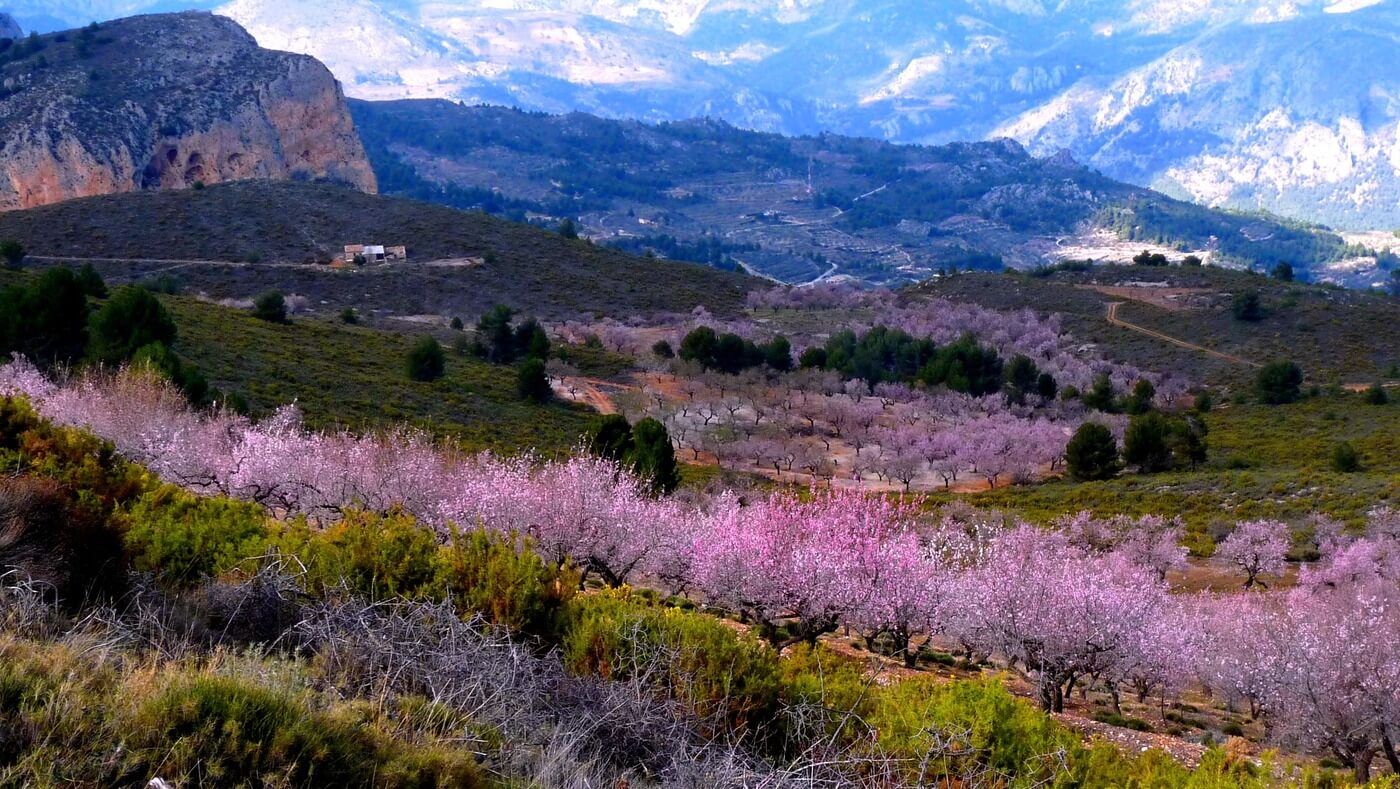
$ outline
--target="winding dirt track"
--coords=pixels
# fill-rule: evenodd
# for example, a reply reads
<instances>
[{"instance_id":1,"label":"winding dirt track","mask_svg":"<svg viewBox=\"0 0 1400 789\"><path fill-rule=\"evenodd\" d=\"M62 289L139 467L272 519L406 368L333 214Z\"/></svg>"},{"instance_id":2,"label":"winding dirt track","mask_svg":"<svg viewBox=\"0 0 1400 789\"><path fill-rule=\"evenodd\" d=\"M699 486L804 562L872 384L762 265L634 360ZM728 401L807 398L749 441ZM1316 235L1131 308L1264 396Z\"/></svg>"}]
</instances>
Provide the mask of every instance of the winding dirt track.
<instances>
[{"instance_id":1,"label":"winding dirt track","mask_svg":"<svg viewBox=\"0 0 1400 789\"><path fill-rule=\"evenodd\" d=\"M1125 302L1108 303L1106 318L1110 324L1133 331L1167 342L1171 344L1218 358L1234 363L1256 368L1261 368L1262 364L1233 355L1211 349L1144 327L1125 321L1118 317L1118 310Z\"/></svg>"}]
</instances>

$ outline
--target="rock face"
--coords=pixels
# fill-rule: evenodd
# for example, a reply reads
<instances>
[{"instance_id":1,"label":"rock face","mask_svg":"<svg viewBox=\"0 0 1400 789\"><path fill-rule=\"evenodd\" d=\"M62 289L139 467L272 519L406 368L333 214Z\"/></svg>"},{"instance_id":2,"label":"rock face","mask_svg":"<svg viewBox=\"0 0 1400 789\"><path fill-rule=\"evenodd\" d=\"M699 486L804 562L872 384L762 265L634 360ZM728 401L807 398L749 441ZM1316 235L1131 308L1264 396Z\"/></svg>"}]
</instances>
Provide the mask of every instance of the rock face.
<instances>
[{"instance_id":1,"label":"rock face","mask_svg":"<svg viewBox=\"0 0 1400 789\"><path fill-rule=\"evenodd\" d=\"M20 27L11 15L7 13L0 13L0 39L8 38L13 40L18 39L22 36L22 31Z\"/></svg>"},{"instance_id":2,"label":"rock face","mask_svg":"<svg viewBox=\"0 0 1400 789\"><path fill-rule=\"evenodd\" d=\"M21 40L0 60L0 210L22 209L79 197L144 189L174 189L245 179L333 180L373 193L377 185L338 84L323 65L309 57L264 50L235 22L201 12L137 17L42 38L37 45Z\"/></svg>"}]
</instances>

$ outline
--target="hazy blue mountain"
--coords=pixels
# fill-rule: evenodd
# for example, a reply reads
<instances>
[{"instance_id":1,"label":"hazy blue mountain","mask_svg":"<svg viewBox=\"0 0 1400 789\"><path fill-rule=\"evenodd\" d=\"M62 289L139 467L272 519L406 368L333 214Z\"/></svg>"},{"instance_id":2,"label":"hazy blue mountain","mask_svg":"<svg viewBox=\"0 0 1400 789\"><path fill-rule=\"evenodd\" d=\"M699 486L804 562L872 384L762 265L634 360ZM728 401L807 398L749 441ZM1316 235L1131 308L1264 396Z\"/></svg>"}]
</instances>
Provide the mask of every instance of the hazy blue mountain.
<instances>
[{"instance_id":1,"label":"hazy blue mountain","mask_svg":"<svg viewBox=\"0 0 1400 789\"><path fill-rule=\"evenodd\" d=\"M264 46L312 54L330 66L354 97L368 99L439 98L659 121L709 115L748 128L794 134L827 131L923 144L1011 135L1040 155L1064 148L1107 174L1217 205L1262 208L1350 226L1400 226L1393 190L1400 177L1394 130L1400 120L1394 47L1399 14L1392 3L1367 0L782 0L229 0L216 7L248 28ZM41 18L82 19L148 10L155 0L21 0L10 7L23 26Z\"/></svg>"}]
</instances>

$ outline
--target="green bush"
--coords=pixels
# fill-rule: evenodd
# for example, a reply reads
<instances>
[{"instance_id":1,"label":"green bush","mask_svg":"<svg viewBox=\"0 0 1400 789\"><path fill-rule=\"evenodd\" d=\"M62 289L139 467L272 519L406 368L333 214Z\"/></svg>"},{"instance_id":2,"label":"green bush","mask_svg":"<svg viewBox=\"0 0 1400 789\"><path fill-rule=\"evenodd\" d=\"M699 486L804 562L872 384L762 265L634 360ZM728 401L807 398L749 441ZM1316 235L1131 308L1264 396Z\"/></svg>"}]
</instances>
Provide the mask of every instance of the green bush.
<instances>
[{"instance_id":1,"label":"green bush","mask_svg":"<svg viewBox=\"0 0 1400 789\"><path fill-rule=\"evenodd\" d=\"M82 286L73 272L65 268L52 268L27 283L0 289L0 357L10 353L19 353L42 365L70 362L80 357L87 343L88 304Z\"/></svg>"},{"instance_id":2,"label":"green bush","mask_svg":"<svg viewBox=\"0 0 1400 789\"><path fill-rule=\"evenodd\" d=\"M16 271L21 268L27 255L27 251L20 241L12 239L0 240L0 256L4 261L5 267Z\"/></svg>"},{"instance_id":3,"label":"green bush","mask_svg":"<svg viewBox=\"0 0 1400 789\"><path fill-rule=\"evenodd\" d=\"M445 355L441 346L434 337L423 337L411 349L407 358L407 373L410 379L421 382L432 382L442 377L445 372Z\"/></svg>"},{"instance_id":4,"label":"green bush","mask_svg":"<svg viewBox=\"0 0 1400 789\"><path fill-rule=\"evenodd\" d=\"M1291 361L1277 361L1265 365L1257 374L1256 383L1256 390L1261 401L1266 404L1275 405L1291 403L1301 398L1301 387L1304 377L1300 368Z\"/></svg>"},{"instance_id":5,"label":"green bush","mask_svg":"<svg viewBox=\"0 0 1400 789\"><path fill-rule=\"evenodd\" d=\"M312 593L325 594L343 586L351 593L374 600L402 597L413 599L435 599L440 597L437 556L438 548L436 535L411 517L401 513L381 514L353 510L345 514L341 520L324 530L314 530L303 521L280 525L273 542L282 553L297 556L306 567L306 584Z\"/></svg>"},{"instance_id":6,"label":"green bush","mask_svg":"<svg viewBox=\"0 0 1400 789\"><path fill-rule=\"evenodd\" d=\"M1233 316L1237 320L1248 322L1257 322L1263 319L1264 313L1260 296L1257 291L1249 290L1237 294L1233 297L1231 307Z\"/></svg>"},{"instance_id":7,"label":"green bush","mask_svg":"<svg viewBox=\"0 0 1400 789\"><path fill-rule=\"evenodd\" d=\"M271 323L286 323L288 318L285 299L282 293L278 291L269 291L258 296L254 303L253 310L253 315L259 319Z\"/></svg>"},{"instance_id":8,"label":"green bush","mask_svg":"<svg viewBox=\"0 0 1400 789\"><path fill-rule=\"evenodd\" d=\"M137 761L179 785L230 786L271 783L288 786L486 786L469 751L426 750L393 742L375 728L351 717L314 710L300 695L266 689L245 680L208 676L179 680L140 705L130 725L130 739Z\"/></svg>"},{"instance_id":9,"label":"green bush","mask_svg":"<svg viewBox=\"0 0 1400 789\"><path fill-rule=\"evenodd\" d=\"M177 333L176 325L162 304L150 291L138 286L128 286L119 289L93 317L91 324L91 344L87 352L91 359L110 365L120 364L130 359L142 347L157 343L168 347L175 341Z\"/></svg>"},{"instance_id":10,"label":"green bush","mask_svg":"<svg viewBox=\"0 0 1400 789\"><path fill-rule=\"evenodd\" d=\"M935 678L918 678L882 687L875 698L869 722L878 732L880 748L918 764L942 740L950 739L966 752L946 758L931 760L927 768L935 772L921 775L921 784L987 769L1006 777L1010 786L1021 786L1053 777L1056 765L1052 755L1061 752L1073 754L1080 749L1078 737L1012 694L996 681L966 681L948 682Z\"/></svg>"},{"instance_id":11,"label":"green bush","mask_svg":"<svg viewBox=\"0 0 1400 789\"><path fill-rule=\"evenodd\" d=\"M531 357L521 363L517 372L517 392L521 399L530 402L541 404L548 402L554 395L548 379L544 362L538 358Z\"/></svg>"},{"instance_id":12,"label":"green bush","mask_svg":"<svg viewBox=\"0 0 1400 789\"><path fill-rule=\"evenodd\" d=\"M479 613L489 621L517 632L548 636L555 632L561 607L573 597L580 581L577 573L567 568L561 569L546 563L531 548L529 544L514 536L502 535L482 529L466 532L454 530L448 544L441 548L438 560L439 583L463 613Z\"/></svg>"},{"instance_id":13,"label":"green bush","mask_svg":"<svg viewBox=\"0 0 1400 789\"><path fill-rule=\"evenodd\" d=\"M80 268L77 274L77 279L85 294L90 298L103 299L109 295L106 284L91 263L85 263Z\"/></svg>"},{"instance_id":14,"label":"green bush","mask_svg":"<svg viewBox=\"0 0 1400 789\"><path fill-rule=\"evenodd\" d=\"M1362 470L1363 466L1361 455L1350 442L1343 441L1334 448L1331 457L1331 465L1334 470L1341 473L1354 473Z\"/></svg>"},{"instance_id":15,"label":"green bush","mask_svg":"<svg viewBox=\"0 0 1400 789\"><path fill-rule=\"evenodd\" d=\"M567 607L561 646L562 658L574 673L624 680L644 674L655 679L663 690L705 720L737 733L751 732L772 722L780 692L777 654L750 635L737 633L712 616L647 605L627 591L612 591L575 598Z\"/></svg>"},{"instance_id":16,"label":"green bush","mask_svg":"<svg viewBox=\"0 0 1400 789\"><path fill-rule=\"evenodd\" d=\"M264 555L268 550L266 513L259 505L229 499L199 497L172 486L164 486L138 499L123 515L126 523L125 543L134 569L151 573L164 584L182 588L192 587L211 577L230 570L246 560Z\"/></svg>"},{"instance_id":17,"label":"green bush","mask_svg":"<svg viewBox=\"0 0 1400 789\"><path fill-rule=\"evenodd\" d=\"M1077 480L1086 481L1112 479L1121 468L1117 444L1109 428L1098 423L1086 422L1078 428L1066 447L1066 466L1071 477Z\"/></svg>"},{"instance_id":18,"label":"green bush","mask_svg":"<svg viewBox=\"0 0 1400 789\"><path fill-rule=\"evenodd\" d=\"M634 446L630 464L633 471L650 489L654 494L663 495L673 492L680 484L680 476L673 446L666 427L654 418L644 418L632 428Z\"/></svg>"},{"instance_id":19,"label":"green bush","mask_svg":"<svg viewBox=\"0 0 1400 789\"><path fill-rule=\"evenodd\" d=\"M1092 715L1093 720L1110 725L1142 732L1152 732L1152 727L1147 721L1113 712L1098 712Z\"/></svg>"},{"instance_id":20,"label":"green bush","mask_svg":"<svg viewBox=\"0 0 1400 789\"><path fill-rule=\"evenodd\" d=\"M1389 397L1384 387L1378 383L1374 383L1365 391L1364 398L1367 403L1373 405L1386 405L1389 401Z\"/></svg>"}]
</instances>

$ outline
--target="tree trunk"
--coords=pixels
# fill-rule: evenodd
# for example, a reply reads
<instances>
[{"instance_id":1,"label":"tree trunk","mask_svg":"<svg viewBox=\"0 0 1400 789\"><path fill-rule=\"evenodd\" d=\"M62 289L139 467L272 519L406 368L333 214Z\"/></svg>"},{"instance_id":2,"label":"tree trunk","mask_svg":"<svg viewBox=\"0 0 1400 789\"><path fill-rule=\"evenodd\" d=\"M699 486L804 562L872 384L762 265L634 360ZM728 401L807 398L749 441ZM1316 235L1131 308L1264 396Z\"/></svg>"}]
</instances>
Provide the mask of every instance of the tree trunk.
<instances>
[{"instance_id":1,"label":"tree trunk","mask_svg":"<svg viewBox=\"0 0 1400 789\"><path fill-rule=\"evenodd\" d=\"M1398 753L1393 740L1390 738L1389 733L1383 726L1381 739L1383 751L1392 771L1396 774L1400 776L1400 753Z\"/></svg>"}]
</instances>

